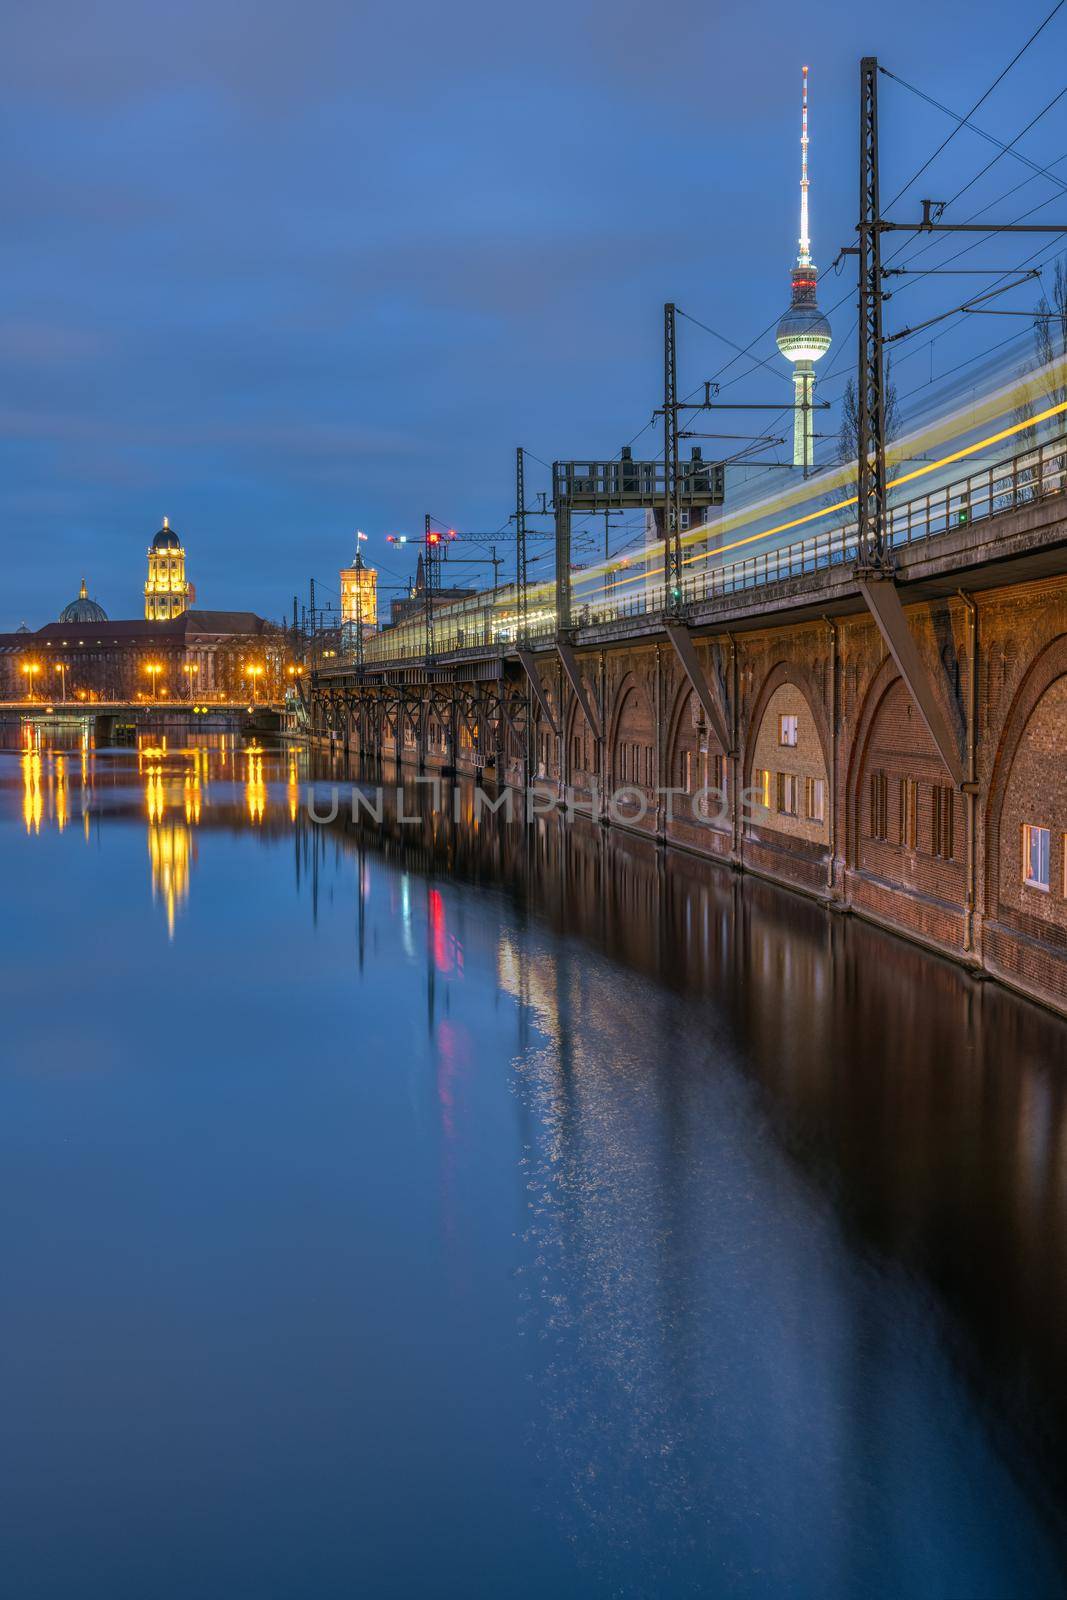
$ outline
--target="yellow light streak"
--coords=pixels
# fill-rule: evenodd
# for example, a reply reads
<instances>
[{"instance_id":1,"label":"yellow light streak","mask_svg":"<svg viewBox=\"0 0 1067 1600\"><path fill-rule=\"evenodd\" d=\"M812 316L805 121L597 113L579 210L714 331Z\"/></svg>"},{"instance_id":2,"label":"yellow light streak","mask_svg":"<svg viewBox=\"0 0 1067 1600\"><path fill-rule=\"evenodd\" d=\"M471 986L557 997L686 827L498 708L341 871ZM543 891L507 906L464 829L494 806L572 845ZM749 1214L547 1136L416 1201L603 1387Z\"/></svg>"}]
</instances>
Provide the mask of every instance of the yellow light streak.
<instances>
[{"instance_id":1,"label":"yellow light streak","mask_svg":"<svg viewBox=\"0 0 1067 1600\"><path fill-rule=\"evenodd\" d=\"M915 480L974 454L1067 411L1067 401L1046 409L959 450L890 480L885 487L890 489ZM778 535L858 504L858 496L854 495L838 502L709 551L695 553L683 559L682 566L719 557L729 552ZM634 582L644 582L664 570L661 559L657 565L650 566L633 577L615 580L612 588L617 589Z\"/></svg>"}]
</instances>

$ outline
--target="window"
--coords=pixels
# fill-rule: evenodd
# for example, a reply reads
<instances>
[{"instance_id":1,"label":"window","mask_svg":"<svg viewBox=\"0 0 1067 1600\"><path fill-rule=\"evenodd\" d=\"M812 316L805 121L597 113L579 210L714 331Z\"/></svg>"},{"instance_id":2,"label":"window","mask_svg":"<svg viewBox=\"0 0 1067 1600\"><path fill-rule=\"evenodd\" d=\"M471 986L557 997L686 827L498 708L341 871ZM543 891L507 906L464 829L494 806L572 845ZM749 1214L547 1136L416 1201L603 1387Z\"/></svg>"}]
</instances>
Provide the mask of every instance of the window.
<instances>
[{"instance_id":1,"label":"window","mask_svg":"<svg viewBox=\"0 0 1067 1600\"><path fill-rule=\"evenodd\" d=\"M680 786L687 791L691 790L692 780L692 751L687 750L680 752Z\"/></svg>"},{"instance_id":2,"label":"window","mask_svg":"<svg viewBox=\"0 0 1067 1600\"><path fill-rule=\"evenodd\" d=\"M917 833L917 801L918 785L916 780L903 777L900 781L899 806L899 839L902 846L908 849L915 849Z\"/></svg>"},{"instance_id":3,"label":"window","mask_svg":"<svg viewBox=\"0 0 1067 1600\"><path fill-rule=\"evenodd\" d=\"M796 775L784 773L777 773L777 809L780 814L794 816L798 815L798 800L799 780Z\"/></svg>"},{"instance_id":4,"label":"window","mask_svg":"<svg viewBox=\"0 0 1067 1600\"><path fill-rule=\"evenodd\" d=\"M755 769L752 775L752 787L758 792L758 798L756 804L770 811L770 791L771 775L769 771L764 769Z\"/></svg>"},{"instance_id":5,"label":"window","mask_svg":"<svg viewBox=\"0 0 1067 1600\"><path fill-rule=\"evenodd\" d=\"M887 808L888 781L885 772L871 773L870 782L870 837L884 841L888 837L887 822Z\"/></svg>"},{"instance_id":6,"label":"window","mask_svg":"<svg viewBox=\"0 0 1067 1600\"><path fill-rule=\"evenodd\" d=\"M781 746L796 747L798 740L798 717L794 714L779 715L779 736L778 741Z\"/></svg>"},{"instance_id":7,"label":"window","mask_svg":"<svg viewBox=\"0 0 1067 1600\"><path fill-rule=\"evenodd\" d=\"M805 779L805 814L807 819L812 822L823 823L825 816L825 787L824 780L810 777Z\"/></svg>"},{"instance_id":8,"label":"window","mask_svg":"<svg viewBox=\"0 0 1067 1600\"><path fill-rule=\"evenodd\" d=\"M1030 825L1023 825L1023 857L1022 866L1024 883L1028 886L1045 891L1049 891L1050 881L1050 834L1047 828Z\"/></svg>"},{"instance_id":9,"label":"window","mask_svg":"<svg viewBox=\"0 0 1067 1600\"><path fill-rule=\"evenodd\" d=\"M946 786L936 786L932 792L931 824L932 854L940 859L949 860L953 859L954 835L954 817L953 813L954 797L953 789Z\"/></svg>"}]
</instances>

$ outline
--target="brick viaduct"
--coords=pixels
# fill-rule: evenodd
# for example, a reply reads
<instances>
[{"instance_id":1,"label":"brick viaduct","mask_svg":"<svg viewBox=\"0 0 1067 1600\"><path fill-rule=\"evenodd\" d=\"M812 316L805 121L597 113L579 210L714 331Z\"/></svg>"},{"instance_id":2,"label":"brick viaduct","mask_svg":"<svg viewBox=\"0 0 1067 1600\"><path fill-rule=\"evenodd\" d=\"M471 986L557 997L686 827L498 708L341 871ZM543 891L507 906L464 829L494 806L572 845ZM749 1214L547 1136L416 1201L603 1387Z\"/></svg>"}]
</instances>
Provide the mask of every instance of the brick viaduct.
<instances>
[{"instance_id":1,"label":"brick viaduct","mask_svg":"<svg viewBox=\"0 0 1067 1600\"><path fill-rule=\"evenodd\" d=\"M312 675L312 734L361 756L403 761L570 799L609 826L626 828L800 890L837 910L860 914L1067 1013L1067 525L1062 494L927 539L899 553L895 588L913 655L894 649L851 568L841 566L692 605L682 627L655 613L576 630L565 640L455 652L434 662L336 666ZM724 794L700 816L686 797L711 787Z\"/></svg>"}]
</instances>

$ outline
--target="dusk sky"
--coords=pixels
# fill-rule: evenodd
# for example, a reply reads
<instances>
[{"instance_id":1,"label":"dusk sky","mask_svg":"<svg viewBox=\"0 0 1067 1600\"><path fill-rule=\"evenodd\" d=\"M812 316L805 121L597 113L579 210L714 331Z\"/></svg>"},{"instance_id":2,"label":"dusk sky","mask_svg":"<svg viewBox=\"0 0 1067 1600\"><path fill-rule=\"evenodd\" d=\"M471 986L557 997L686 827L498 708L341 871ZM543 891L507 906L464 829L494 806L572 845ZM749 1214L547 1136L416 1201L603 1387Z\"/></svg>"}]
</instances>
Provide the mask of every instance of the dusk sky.
<instances>
[{"instance_id":1,"label":"dusk sky","mask_svg":"<svg viewBox=\"0 0 1067 1600\"><path fill-rule=\"evenodd\" d=\"M544 458L611 455L646 422L660 395L662 302L667 299L744 345L784 309L796 246L800 65L811 64L813 250L823 268L855 234L858 58L866 52L957 112L967 112L1052 6L904 2L878 13L841 0L816 5L610 4L364 6L327 0L192 0L173 8L131 2L11 8L0 66L6 156L4 297L1 311L4 579L0 629L54 619L83 576L112 617L140 615L146 546L166 513L182 536L200 607L243 607L277 618L314 573L328 595L361 527L386 592L413 567L383 541L386 531L418 532L426 510L462 529L507 532L517 442ZM998 138L1011 140L1056 91L1067 41L1066 9L975 116ZM882 79L883 194L887 201L953 125L898 85ZM910 194L949 198L997 152L966 130ZM682 387L687 390L730 360L730 348L682 321ZM1019 145L1043 166L1067 152L1064 100ZM1009 156L961 199L955 220L1027 178ZM789 400L788 370L768 338L757 348L774 366L751 381L755 398ZM854 351L848 302L833 319L836 399ZM1043 177L1004 206L1010 216L1058 191ZM987 259L1006 269L1036 246L1002 239ZM974 280L934 279L939 305L974 291ZM848 288L845 277L825 284L824 309ZM973 320L971 340L1005 334ZM548 487L536 463L530 489Z\"/></svg>"}]
</instances>

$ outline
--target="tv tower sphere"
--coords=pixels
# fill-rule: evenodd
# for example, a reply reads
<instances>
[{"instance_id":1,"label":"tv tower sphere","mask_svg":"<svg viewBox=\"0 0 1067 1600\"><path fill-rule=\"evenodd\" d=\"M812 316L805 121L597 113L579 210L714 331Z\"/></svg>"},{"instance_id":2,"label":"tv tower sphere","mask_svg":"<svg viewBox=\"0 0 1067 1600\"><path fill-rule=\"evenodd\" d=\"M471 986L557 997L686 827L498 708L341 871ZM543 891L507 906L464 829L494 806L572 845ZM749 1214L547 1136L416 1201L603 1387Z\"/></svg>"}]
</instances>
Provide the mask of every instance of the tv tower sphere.
<instances>
[{"instance_id":1,"label":"tv tower sphere","mask_svg":"<svg viewBox=\"0 0 1067 1600\"><path fill-rule=\"evenodd\" d=\"M776 340L779 351L794 367L794 465L810 468L813 463L814 434L812 408L815 384L814 363L825 355L832 342L831 326L816 304L818 273L811 256L808 211L808 66L802 67L802 100L801 227L797 260L791 276L792 301L778 326Z\"/></svg>"}]
</instances>

